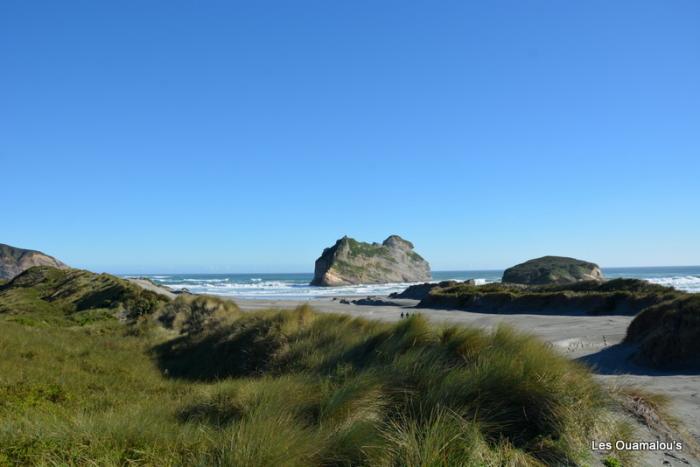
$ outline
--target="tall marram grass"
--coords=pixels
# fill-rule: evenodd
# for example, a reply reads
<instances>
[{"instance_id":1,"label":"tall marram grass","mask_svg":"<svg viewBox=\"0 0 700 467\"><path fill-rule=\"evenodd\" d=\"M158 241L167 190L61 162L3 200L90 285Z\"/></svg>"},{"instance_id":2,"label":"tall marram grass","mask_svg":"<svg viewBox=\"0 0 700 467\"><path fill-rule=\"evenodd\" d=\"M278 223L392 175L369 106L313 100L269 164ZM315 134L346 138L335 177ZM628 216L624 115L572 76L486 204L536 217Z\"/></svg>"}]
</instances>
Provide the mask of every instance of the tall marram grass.
<instances>
[{"instance_id":1,"label":"tall marram grass","mask_svg":"<svg viewBox=\"0 0 700 467\"><path fill-rule=\"evenodd\" d=\"M605 396L585 369L559 356L540 341L503 327L491 332L455 327L435 327L418 315L394 324L319 313L303 306L295 311L237 312L233 321L215 326L192 326L197 331L157 344L149 334L129 335L118 323L110 322L74 328L35 328L5 321L0 326L0 465L200 465L263 466L426 466L576 465L587 460L589 438L605 435L609 419Z\"/></svg>"}]
</instances>

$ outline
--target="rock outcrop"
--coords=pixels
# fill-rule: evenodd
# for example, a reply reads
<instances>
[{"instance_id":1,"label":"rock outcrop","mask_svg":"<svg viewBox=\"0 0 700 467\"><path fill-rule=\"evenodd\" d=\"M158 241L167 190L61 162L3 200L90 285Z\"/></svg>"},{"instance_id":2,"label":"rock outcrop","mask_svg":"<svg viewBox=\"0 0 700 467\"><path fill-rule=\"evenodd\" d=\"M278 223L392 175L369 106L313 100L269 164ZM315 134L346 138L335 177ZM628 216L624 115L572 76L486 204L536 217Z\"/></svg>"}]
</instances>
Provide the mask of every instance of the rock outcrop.
<instances>
[{"instance_id":1,"label":"rock outcrop","mask_svg":"<svg viewBox=\"0 0 700 467\"><path fill-rule=\"evenodd\" d=\"M360 242L346 236L338 240L334 246L325 249L322 254L315 262L315 272L311 285L322 286L333 286L359 284L368 284L427 281L431 279L430 264L414 251L413 244L396 235L392 235L381 244Z\"/></svg>"},{"instance_id":2,"label":"rock outcrop","mask_svg":"<svg viewBox=\"0 0 700 467\"><path fill-rule=\"evenodd\" d=\"M501 282L530 285L564 285L584 281L603 281L603 275L598 265L588 262L572 258L553 256L545 256L522 263L505 270Z\"/></svg>"},{"instance_id":3,"label":"rock outcrop","mask_svg":"<svg viewBox=\"0 0 700 467\"><path fill-rule=\"evenodd\" d=\"M13 247L5 244L0 244L0 279L11 279L28 269L34 266L48 266L67 270L68 266L56 259L50 256L38 251L31 250Z\"/></svg>"}]
</instances>

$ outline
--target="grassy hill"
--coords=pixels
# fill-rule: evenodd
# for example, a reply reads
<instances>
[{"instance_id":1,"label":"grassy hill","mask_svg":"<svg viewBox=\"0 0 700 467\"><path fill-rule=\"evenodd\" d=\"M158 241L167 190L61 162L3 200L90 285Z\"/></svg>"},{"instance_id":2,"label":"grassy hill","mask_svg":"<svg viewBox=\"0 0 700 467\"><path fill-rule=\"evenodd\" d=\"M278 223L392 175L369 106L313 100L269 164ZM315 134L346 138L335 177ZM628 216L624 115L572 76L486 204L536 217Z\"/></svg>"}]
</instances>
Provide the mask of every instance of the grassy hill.
<instances>
[{"instance_id":1,"label":"grassy hill","mask_svg":"<svg viewBox=\"0 0 700 467\"><path fill-rule=\"evenodd\" d=\"M465 283L434 288L420 303L419 307L436 308L459 308L471 311L481 311L495 313L577 313L600 314L621 314L634 315L647 307L677 298L686 294L669 287L665 287L634 279L617 279L605 282L591 281L565 285L526 286L514 284L496 283L479 286Z\"/></svg>"},{"instance_id":2,"label":"grassy hill","mask_svg":"<svg viewBox=\"0 0 700 467\"><path fill-rule=\"evenodd\" d=\"M87 271L72 269L60 269L44 266L37 266L29 269L0 287L0 313L12 316L14 320L37 324L67 325L75 323L85 323L97 320L120 318L126 320L132 320L154 312L168 300L159 295L143 289L127 281L108 274L97 274Z\"/></svg>"},{"instance_id":3,"label":"grassy hill","mask_svg":"<svg viewBox=\"0 0 700 467\"><path fill-rule=\"evenodd\" d=\"M585 368L560 356L536 339L503 327L491 332L457 327L434 326L418 316L393 324L318 313L305 306L294 311L240 312L233 303L211 297L180 297L173 301L145 294L119 279L70 271L64 275L49 270L34 270L0 290L0 459L0 465L207 465L272 466L576 465L589 461L588 439L628 437L626 425L614 421L612 402ZM76 320L75 315L99 311L112 319Z\"/></svg>"}]
</instances>

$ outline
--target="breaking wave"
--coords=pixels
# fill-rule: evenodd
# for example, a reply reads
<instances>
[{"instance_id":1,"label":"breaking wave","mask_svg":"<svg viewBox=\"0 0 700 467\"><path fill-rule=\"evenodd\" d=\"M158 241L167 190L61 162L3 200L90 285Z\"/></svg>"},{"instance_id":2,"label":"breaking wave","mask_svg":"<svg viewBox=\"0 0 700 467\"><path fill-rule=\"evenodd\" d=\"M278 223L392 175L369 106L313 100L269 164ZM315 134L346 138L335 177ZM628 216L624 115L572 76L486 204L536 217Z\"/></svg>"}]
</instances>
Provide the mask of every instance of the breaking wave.
<instances>
[{"instance_id":1,"label":"breaking wave","mask_svg":"<svg viewBox=\"0 0 700 467\"><path fill-rule=\"evenodd\" d=\"M180 290L185 289L193 293L199 293L250 298L309 299L322 297L384 295L402 291L414 283L398 283L326 287L309 286L308 283L299 283L280 281L263 281L248 283L228 282L205 282L195 283L191 281L162 284L171 288ZM481 279L476 283L485 283L486 279Z\"/></svg>"},{"instance_id":2,"label":"breaking wave","mask_svg":"<svg viewBox=\"0 0 700 467\"><path fill-rule=\"evenodd\" d=\"M153 275L147 276L156 282L174 289L186 289L193 293L200 293L254 299L310 299L326 297L359 296L383 296L402 291L412 283L371 284L335 287L317 287L308 285L313 276L305 273L297 274L185 274ZM608 278L623 277L638 278L661 285L674 287L682 291L700 293L700 267L685 267L683 268L632 268L603 270ZM478 285L500 281L502 271L473 271L433 272L433 281L475 279Z\"/></svg>"},{"instance_id":3,"label":"breaking wave","mask_svg":"<svg viewBox=\"0 0 700 467\"><path fill-rule=\"evenodd\" d=\"M679 277L668 277L652 278L646 279L650 282L661 285L673 287L677 289L689 292L700 292L700 276L681 276Z\"/></svg>"}]
</instances>

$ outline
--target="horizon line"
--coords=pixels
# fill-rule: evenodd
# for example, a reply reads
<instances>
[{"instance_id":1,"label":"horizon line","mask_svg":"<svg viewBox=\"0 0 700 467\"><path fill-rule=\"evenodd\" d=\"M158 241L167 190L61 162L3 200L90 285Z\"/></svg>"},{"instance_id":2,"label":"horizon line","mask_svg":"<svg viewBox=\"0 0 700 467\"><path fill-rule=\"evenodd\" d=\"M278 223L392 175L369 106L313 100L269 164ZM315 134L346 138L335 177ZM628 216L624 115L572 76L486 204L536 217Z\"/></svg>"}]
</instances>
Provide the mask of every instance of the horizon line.
<instances>
[{"instance_id":1,"label":"horizon line","mask_svg":"<svg viewBox=\"0 0 700 467\"><path fill-rule=\"evenodd\" d=\"M129 273L110 273L112 274L126 276L149 275L182 275L186 274L205 275L219 275L230 274L253 275L293 274L314 274L314 271L303 271L305 272L296 271L292 272L288 271L264 272L233 272L229 271L215 272L200 272L185 271L181 272L151 272ZM700 264L693 264L691 265L674 265L642 266L600 266L601 269L635 269L664 268L700 268ZM467 272L477 271L480 272L496 272L503 271L509 268L479 268L475 269L441 269L431 270L432 273Z\"/></svg>"}]
</instances>

